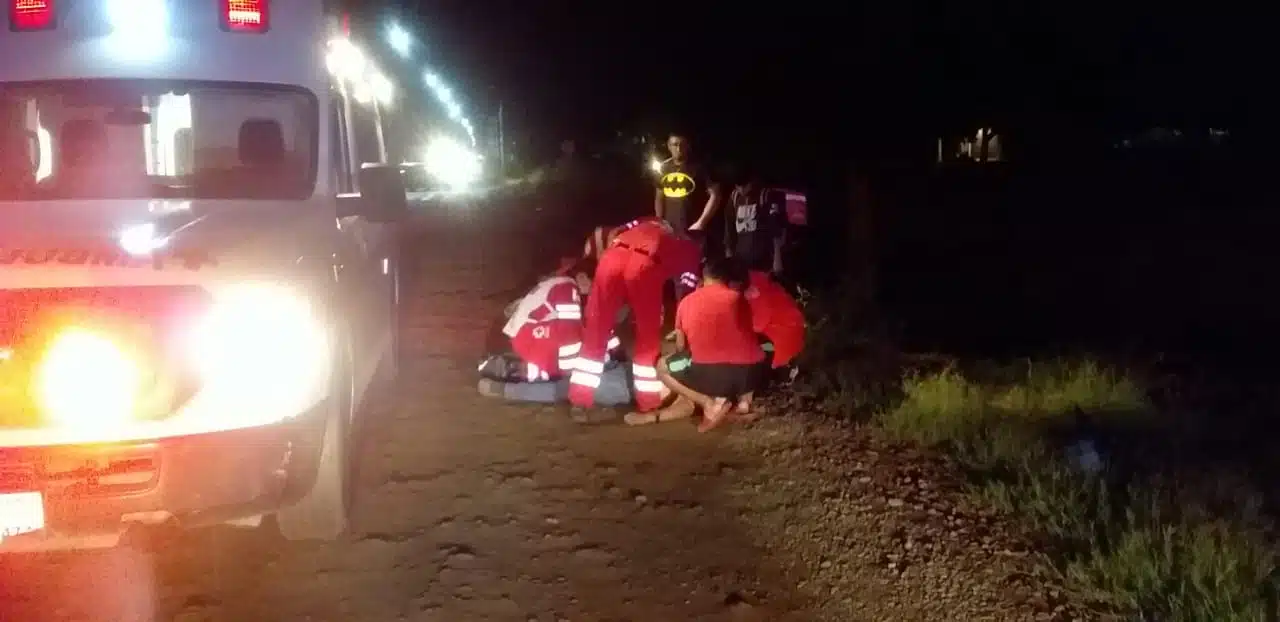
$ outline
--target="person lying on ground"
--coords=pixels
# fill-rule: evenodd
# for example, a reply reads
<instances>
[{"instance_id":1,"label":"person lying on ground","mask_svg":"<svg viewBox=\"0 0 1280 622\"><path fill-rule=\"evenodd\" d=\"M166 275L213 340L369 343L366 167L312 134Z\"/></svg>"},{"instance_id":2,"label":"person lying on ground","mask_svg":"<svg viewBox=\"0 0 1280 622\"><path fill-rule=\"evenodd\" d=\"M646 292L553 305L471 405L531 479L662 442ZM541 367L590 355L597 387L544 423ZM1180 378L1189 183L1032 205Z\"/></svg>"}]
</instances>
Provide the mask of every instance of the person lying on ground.
<instances>
[{"instance_id":1,"label":"person lying on ground","mask_svg":"<svg viewBox=\"0 0 1280 622\"><path fill-rule=\"evenodd\" d=\"M566 399L568 391L567 374L574 368L581 350L582 328L582 295L590 289L593 266L589 261L566 259L555 273L543 279L528 293L507 308L507 321L502 332L509 340L510 352L487 357L479 366L482 377L479 388L482 394L520 401L553 402ZM601 386L597 398L607 404L618 405L628 403L631 398L624 371L618 367ZM621 345L614 336L607 345L611 351Z\"/></svg>"},{"instance_id":2,"label":"person lying on ground","mask_svg":"<svg viewBox=\"0 0 1280 622\"><path fill-rule=\"evenodd\" d=\"M683 299L677 307L675 337L680 352L664 359L659 365L658 375L661 383L678 396L672 404L658 411L630 413L624 418L629 425L640 425L688 418L701 408L704 418L698 430L707 431L722 423L736 404L736 411L744 416L750 413L754 393L761 380L764 354L751 322L750 307L739 285L747 279L739 263L729 258L708 259L703 271L703 285Z\"/></svg>"}]
</instances>

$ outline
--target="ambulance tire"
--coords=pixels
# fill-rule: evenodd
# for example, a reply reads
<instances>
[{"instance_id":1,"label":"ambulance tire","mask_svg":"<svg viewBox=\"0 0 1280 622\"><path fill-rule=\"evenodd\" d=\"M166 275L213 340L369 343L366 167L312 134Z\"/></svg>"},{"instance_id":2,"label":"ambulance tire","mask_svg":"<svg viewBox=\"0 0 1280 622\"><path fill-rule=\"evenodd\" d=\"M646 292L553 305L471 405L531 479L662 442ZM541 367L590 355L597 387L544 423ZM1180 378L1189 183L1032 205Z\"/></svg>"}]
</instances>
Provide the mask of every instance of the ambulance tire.
<instances>
[{"instance_id":1,"label":"ambulance tire","mask_svg":"<svg viewBox=\"0 0 1280 622\"><path fill-rule=\"evenodd\" d=\"M327 418L313 484L310 490L296 503L277 512L275 521L281 536L286 540L293 541L311 540L332 541L342 536L348 528L351 502L351 448L355 446L351 441L351 413L353 394L353 381L348 372L335 373L334 397Z\"/></svg>"}]
</instances>

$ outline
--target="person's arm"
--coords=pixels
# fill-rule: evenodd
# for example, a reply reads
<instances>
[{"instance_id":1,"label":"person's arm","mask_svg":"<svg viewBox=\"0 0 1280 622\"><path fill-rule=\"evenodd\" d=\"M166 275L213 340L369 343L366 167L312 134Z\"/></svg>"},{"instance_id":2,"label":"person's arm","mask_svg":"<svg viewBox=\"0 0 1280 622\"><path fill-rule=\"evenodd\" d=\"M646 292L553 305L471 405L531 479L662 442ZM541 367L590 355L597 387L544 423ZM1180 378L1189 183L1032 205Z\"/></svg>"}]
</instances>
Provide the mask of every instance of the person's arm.
<instances>
[{"instance_id":1,"label":"person's arm","mask_svg":"<svg viewBox=\"0 0 1280 622\"><path fill-rule=\"evenodd\" d=\"M690 228L690 230L702 230L709 224L711 219L714 215L719 204L721 196L721 189L719 184L713 181L708 184L708 197L701 214L697 220Z\"/></svg>"},{"instance_id":2,"label":"person's arm","mask_svg":"<svg viewBox=\"0 0 1280 622\"><path fill-rule=\"evenodd\" d=\"M682 351L686 348L687 342L687 337L684 331L684 305L678 304L675 316L675 324L671 336L675 343L678 351Z\"/></svg>"},{"instance_id":3,"label":"person's arm","mask_svg":"<svg viewBox=\"0 0 1280 622\"><path fill-rule=\"evenodd\" d=\"M768 224L770 228L772 245L772 257L771 270L774 275L780 274L783 269L783 250L785 246L787 226L784 198L778 195L782 194L773 189L768 202Z\"/></svg>"},{"instance_id":4,"label":"person's arm","mask_svg":"<svg viewBox=\"0 0 1280 622\"><path fill-rule=\"evenodd\" d=\"M729 193L725 214L723 220L723 246L724 254L728 257L733 257L735 253L736 249L738 234L736 230L736 208L738 193L736 189Z\"/></svg>"},{"instance_id":5,"label":"person's arm","mask_svg":"<svg viewBox=\"0 0 1280 622\"><path fill-rule=\"evenodd\" d=\"M783 250L785 246L785 239L786 233L784 229L776 234L773 240L772 267L772 272L775 276L779 274L784 270L783 261Z\"/></svg>"}]
</instances>

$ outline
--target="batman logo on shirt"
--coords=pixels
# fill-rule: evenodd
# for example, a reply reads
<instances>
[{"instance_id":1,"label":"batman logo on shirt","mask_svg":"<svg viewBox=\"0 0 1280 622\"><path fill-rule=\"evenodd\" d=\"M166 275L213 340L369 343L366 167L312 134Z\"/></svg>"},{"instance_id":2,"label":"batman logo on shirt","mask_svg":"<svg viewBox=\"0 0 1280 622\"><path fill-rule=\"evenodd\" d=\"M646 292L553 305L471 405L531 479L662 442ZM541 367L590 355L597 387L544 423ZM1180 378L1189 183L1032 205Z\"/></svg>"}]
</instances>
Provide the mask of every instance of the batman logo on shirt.
<instances>
[{"instance_id":1,"label":"batman logo on shirt","mask_svg":"<svg viewBox=\"0 0 1280 622\"><path fill-rule=\"evenodd\" d=\"M665 197L675 199L685 198L692 194L696 188L696 184L691 176L679 171L665 174L661 179L660 188Z\"/></svg>"}]
</instances>

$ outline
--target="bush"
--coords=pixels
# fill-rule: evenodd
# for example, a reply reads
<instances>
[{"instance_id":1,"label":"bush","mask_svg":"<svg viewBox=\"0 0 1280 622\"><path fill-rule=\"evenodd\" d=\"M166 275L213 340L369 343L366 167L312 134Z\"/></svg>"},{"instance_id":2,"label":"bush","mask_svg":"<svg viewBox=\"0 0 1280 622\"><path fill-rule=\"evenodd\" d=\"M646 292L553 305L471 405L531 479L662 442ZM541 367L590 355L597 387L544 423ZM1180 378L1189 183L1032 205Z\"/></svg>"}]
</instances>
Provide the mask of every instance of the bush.
<instances>
[{"instance_id":1,"label":"bush","mask_svg":"<svg viewBox=\"0 0 1280 622\"><path fill-rule=\"evenodd\" d=\"M1260 495L1227 472L1206 472L1196 481L1173 482L1169 477L1119 472L1124 445L1114 445L1102 472L1082 470L1067 450L1084 439L1103 441L1109 430L1160 423L1138 382L1092 361L1060 362L1032 365L1015 380L979 382L952 368L930 374L910 373L903 379L901 401L878 412L874 421L889 435L954 453L975 478L973 492L995 508L1024 519L1044 545L1046 557L1070 589L1100 608L1133 619L1230 622L1263 620L1274 585L1275 560L1264 534L1268 526L1262 517Z\"/></svg>"}]
</instances>

